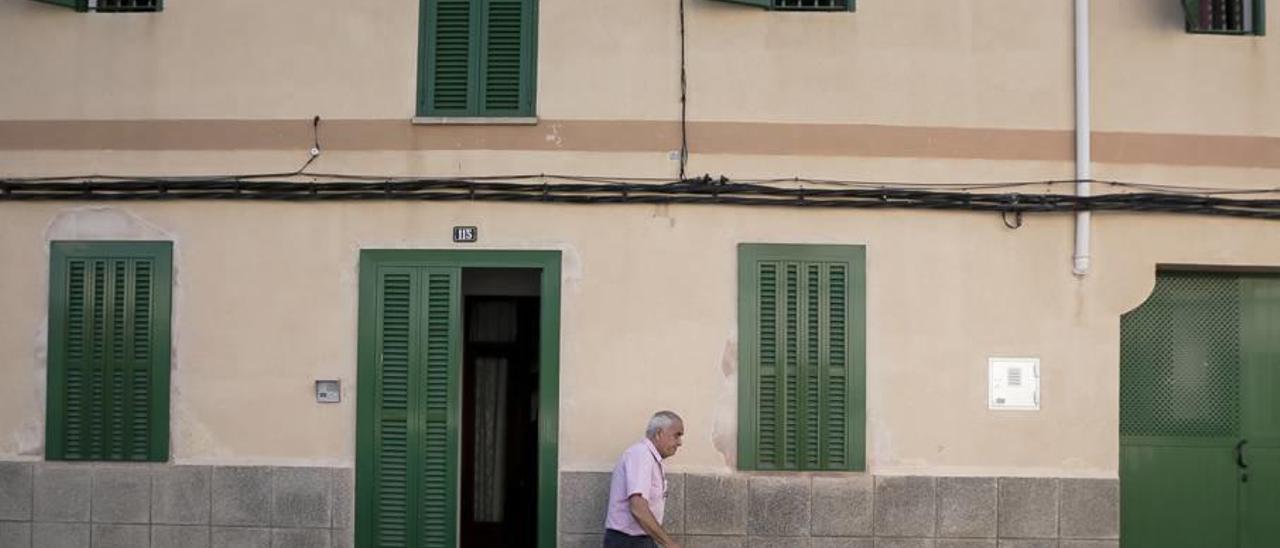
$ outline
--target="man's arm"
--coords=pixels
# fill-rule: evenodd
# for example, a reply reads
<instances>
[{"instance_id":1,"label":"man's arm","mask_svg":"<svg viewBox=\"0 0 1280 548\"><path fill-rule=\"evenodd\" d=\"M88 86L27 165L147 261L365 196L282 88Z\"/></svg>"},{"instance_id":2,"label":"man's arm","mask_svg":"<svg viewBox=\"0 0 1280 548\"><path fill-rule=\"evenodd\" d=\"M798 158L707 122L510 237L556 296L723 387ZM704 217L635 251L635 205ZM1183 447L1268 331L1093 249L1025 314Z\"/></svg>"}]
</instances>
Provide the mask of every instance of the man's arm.
<instances>
[{"instance_id":1,"label":"man's arm","mask_svg":"<svg viewBox=\"0 0 1280 548\"><path fill-rule=\"evenodd\" d=\"M630 512L642 529L659 544L667 548L680 548L679 544L664 530L651 511L647 500L639 494L632 494L628 499Z\"/></svg>"}]
</instances>

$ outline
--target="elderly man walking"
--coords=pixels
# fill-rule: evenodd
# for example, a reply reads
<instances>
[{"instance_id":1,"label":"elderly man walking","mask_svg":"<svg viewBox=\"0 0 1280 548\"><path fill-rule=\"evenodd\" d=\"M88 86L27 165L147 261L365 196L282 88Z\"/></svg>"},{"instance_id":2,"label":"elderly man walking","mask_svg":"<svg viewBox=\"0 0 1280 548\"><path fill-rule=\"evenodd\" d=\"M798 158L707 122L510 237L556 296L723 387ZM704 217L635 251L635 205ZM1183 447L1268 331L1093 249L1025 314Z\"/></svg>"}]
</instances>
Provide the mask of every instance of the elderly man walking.
<instances>
[{"instance_id":1,"label":"elderly man walking","mask_svg":"<svg viewBox=\"0 0 1280 548\"><path fill-rule=\"evenodd\" d=\"M683 422L678 415L670 411L659 411L649 420L645 438L625 450L612 473L605 525L604 548L653 548L658 545L668 548L681 547L661 525L664 514L667 486L662 461L674 455L682 444Z\"/></svg>"}]
</instances>

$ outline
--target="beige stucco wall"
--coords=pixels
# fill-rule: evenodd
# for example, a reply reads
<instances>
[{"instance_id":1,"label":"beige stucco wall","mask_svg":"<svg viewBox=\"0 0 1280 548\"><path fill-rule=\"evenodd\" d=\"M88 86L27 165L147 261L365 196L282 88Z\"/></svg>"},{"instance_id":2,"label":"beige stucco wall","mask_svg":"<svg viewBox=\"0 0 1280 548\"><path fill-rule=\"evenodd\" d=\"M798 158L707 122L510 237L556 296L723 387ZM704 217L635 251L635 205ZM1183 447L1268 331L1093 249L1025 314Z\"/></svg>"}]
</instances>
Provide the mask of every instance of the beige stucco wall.
<instances>
[{"instance_id":1,"label":"beige stucco wall","mask_svg":"<svg viewBox=\"0 0 1280 548\"><path fill-rule=\"evenodd\" d=\"M1098 215L1094 273L1079 280L1069 270L1071 222L1068 216L1031 216L1020 230L1008 230L993 214L790 210L692 206L577 206L452 203L269 204L155 203L151 204L0 204L6 228L0 235L0 303L0 385L22 388L0 401L0 456L40 456L49 239L170 238L175 242L173 452L177 462L349 463L353 461L357 258L360 248L455 248L448 240L451 225L480 225L481 248L562 250L561 468L606 469L655 408L673 408L687 416L687 446L673 462L673 470L730 470L735 435L736 245L742 242L842 243L867 246L868 465L873 472L1109 476L1116 475L1118 414L1118 317L1148 294L1156 262L1278 266L1280 249L1258 243L1276 240L1280 227L1268 222L1168 216ZM985 409L986 357L1009 355L1041 357L1044 382L1042 411L993 413ZM341 377L349 396L338 406L313 402L313 379Z\"/></svg>"},{"instance_id":2,"label":"beige stucco wall","mask_svg":"<svg viewBox=\"0 0 1280 548\"><path fill-rule=\"evenodd\" d=\"M351 6L337 1L283 0L266 4L237 2L170 2L159 15L82 14L25 0L0 1L0 33L19 46L0 51L0 66L8 67L14 83L0 90L0 119L77 119L296 118L301 117L403 119L412 116L417 72L418 4L411 0ZM1051 9L1019 0L963 0L940 10L929 0L866 1L856 14L779 13L705 0L688 1L688 65L692 115L711 120L859 122L918 125L1066 128L1070 123L1071 44L1070 1L1053 0ZM549 119L676 119L679 114L679 42L677 1L544 0L540 1L538 114Z\"/></svg>"},{"instance_id":3,"label":"beige stucco wall","mask_svg":"<svg viewBox=\"0 0 1280 548\"><path fill-rule=\"evenodd\" d=\"M337 376L354 395L357 258L361 248L448 248L451 225L480 225L481 248L562 250L561 467L605 470L655 408L673 408L687 416L688 441L672 470L730 470L735 432L735 245L744 242L838 243L868 246L868 466L875 473L1116 476L1118 318L1148 294L1156 263L1280 266L1275 222L1161 215L1095 214L1094 269L1083 279L1070 275L1072 221L1066 215L1029 215L1021 229L1007 230L995 214L906 211L827 211L685 206L573 206L451 203L0 203L0 384L17 396L0 398L0 459L41 456L49 239L159 238L175 241L173 452L177 462L352 463L354 456L355 401L324 407L313 402L311 381ZM776 14L704 0L688 0L690 117L696 121L776 124L784 142L799 123L885 127L978 128L1009 140L980 153L946 155L954 133L920 134L896 153L748 153L750 144L707 155L696 124L689 173L748 178L801 177L935 183L1070 179L1070 148L1021 156L1009 142L1045 129L1070 143L1072 112L1071 1L979 0L863 0L856 14ZM156 15L79 14L26 0L0 0L0 68L0 177L99 174L168 176L289 171L302 164L309 141L265 151L211 140L193 150L118 150L103 146L34 151L2 123L17 120L306 120L405 121L413 115L417 37L416 1L346 5L333 2L171 2ZM1273 104L1280 47L1273 38L1187 36L1174 0L1094 0L1094 123L1098 131L1279 137L1280 111ZM541 0L537 141L560 143L555 121L673 121L680 113L676 1ZM461 130L418 126L401 149L327 148L310 167L323 172L417 176L549 173L671 178L679 169L665 140L621 150L600 150L580 141L562 150L493 149L482 137L473 147L426 146L415 140ZM1274 187L1277 167L1263 153L1238 166L1214 157L1202 164L1100 163L1098 178L1213 186ZM1034 413L991 413L984 408L987 356L1034 355L1044 362L1044 409ZM671 128L623 125L601 132L605 136ZM1061 185L1022 187L1020 192L1070 192ZM921 148L939 156L912 157Z\"/></svg>"},{"instance_id":4,"label":"beige stucco wall","mask_svg":"<svg viewBox=\"0 0 1280 548\"><path fill-rule=\"evenodd\" d=\"M220 2L170 2L162 13L138 15L83 14L27 0L5 0L0 3L0 33L9 45L0 54L8 85L0 87L0 119L205 119L306 118L405 119L413 115L417 54L417 2L362 3L357 9L336 1ZM1072 122L1072 0L960 0L941 6L931 0L863 1L855 14L776 13L707 0L690 0L687 7L690 116L705 120L890 124L918 126L1070 129ZM1183 32L1179 2L1160 0L1094 0L1093 25L1095 127L1103 131L1280 136L1280 115L1270 104L1280 86L1280 42L1263 37L1197 36ZM547 119L671 120L679 116L679 44L677 1L544 0L540 1L538 114ZM1280 28L1280 14L1270 11L1270 28Z\"/></svg>"}]
</instances>

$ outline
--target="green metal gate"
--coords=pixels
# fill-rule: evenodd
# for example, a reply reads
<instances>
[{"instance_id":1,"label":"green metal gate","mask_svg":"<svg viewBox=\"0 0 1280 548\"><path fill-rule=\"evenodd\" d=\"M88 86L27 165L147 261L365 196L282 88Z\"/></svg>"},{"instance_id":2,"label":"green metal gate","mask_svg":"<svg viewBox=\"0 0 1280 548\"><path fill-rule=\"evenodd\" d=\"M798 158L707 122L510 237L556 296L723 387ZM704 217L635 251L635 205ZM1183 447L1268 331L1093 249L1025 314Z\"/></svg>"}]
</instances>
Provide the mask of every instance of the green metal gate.
<instances>
[{"instance_id":1,"label":"green metal gate","mask_svg":"<svg viewBox=\"0 0 1280 548\"><path fill-rule=\"evenodd\" d=\"M1280 339L1280 277L1254 274L1183 272L1160 272L1153 294L1142 306L1124 315L1121 321L1121 543L1124 548L1231 547L1255 548L1280 546Z\"/></svg>"}]
</instances>

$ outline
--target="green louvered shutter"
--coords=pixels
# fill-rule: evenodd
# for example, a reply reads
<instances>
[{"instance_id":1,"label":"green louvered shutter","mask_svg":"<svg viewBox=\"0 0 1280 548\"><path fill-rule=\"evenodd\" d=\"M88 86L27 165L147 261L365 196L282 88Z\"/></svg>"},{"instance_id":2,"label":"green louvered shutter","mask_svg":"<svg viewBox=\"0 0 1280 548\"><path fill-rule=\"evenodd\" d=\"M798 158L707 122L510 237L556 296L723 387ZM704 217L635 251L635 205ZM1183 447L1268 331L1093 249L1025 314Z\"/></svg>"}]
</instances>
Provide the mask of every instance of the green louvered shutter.
<instances>
[{"instance_id":1,"label":"green louvered shutter","mask_svg":"<svg viewBox=\"0 0 1280 548\"><path fill-rule=\"evenodd\" d=\"M1223 34L1244 34L1265 35L1265 23L1266 17L1265 0L1183 0L1186 19L1186 31L1194 33Z\"/></svg>"},{"instance_id":2,"label":"green louvered shutter","mask_svg":"<svg viewBox=\"0 0 1280 548\"><path fill-rule=\"evenodd\" d=\"M461 362L456 346L460 339L459 268L424 268L425 324L423 374L420 391L422 416L421 443L423 448L421 484L423 495L418 519L423 529L423 546L455 546L456 529L458 429L459 423L451 413L462 406L449 404L457 400Z\"/></svg>"},{"instance_id":3,"label":"green louvered shutter","mask_svg":"<svg viewBox=\"0 0 1280 548\"><path fill-rule=\"evenodd\" d=\"M823 267L825 296L817 301L821 324L820 330L825 338L818 381L824 389L824 404L820 413L822 433L820 445L821 459L819 466L823 469L847 469L861 465L850 456L855 443L851 436L861 436L862 426L852 426L849 411L853 406L849 401L851 384L853 375L850 371L849 354L850 302L848 297L850 284L849 265L842 263L833 263Z\"/></svg>"},{"instance_id":4,"label":"green louvered shutter","mask_svg":"<svg viewBox=\"0 0 1280 548\"><path fill-rule=\"evenodd\" d=\"M780 331L778 318L780 295L779 287L782 270L777 263L762 263L755 266L759 282L757 300L753 303L758 312L758 326L755 330L759 356L752 362L757 366L750 376L757 381L756 402L758 406L757 424L753 429L758 435L758 466L763 469L785 468L782 462L784 444L780 443L779 437L784 431L778 423L783 411L779 407L783 402L780 392L779 377L784 368L778 342ZM753 394L743 393L748 397Z\"/></svg>"},{"instance_id":5,"label":"green louvered shutter","mask_svg":"<svg viewBox=\"0 0 1280 548\"><path fill-rule=\"evenodd\" d=\"M481 77L480 102L483 114L493 116L515 116L532 113L529 103L531 83L533 15L533 0L486 0L481 27L483 31Z\"/></svg>"},{"instance_id":6,"label":"green louvered shutter","mask_svg":"<svg viewBox=\"0 0 1280 548\"><path fill-rule=\"evenodd\" d=\"M411 389L415 358L420 351L420 338L413 335L419 330L414 312L416 274L411 268L389 268L379 272L377 333L378 363L376 383L377 415L375 423L375 454L373 511L374 515L374 546L381 548L417 546L414 520L410 520L410 509L414 507L418 494L412 483L417 462L413 457L411 439Z\"/></svg>"},{"instance_id":7,"label":"green louvered shutter","mask_svg":"<svg viewBox=\"0 0 1280 548\"><path fill-rule=\"evenodd\" d=\"M52 246L50 307L47 450L49 459L117 461L166 461L168 456L168 418L171 246L168 242L108 243L53 242Z\"/></svg>"},{"instance_id":8,"label":"green louvered shutter","mask_svg":"<svg viewBox=\"0 0 1280 548\"><path fill-rule=\"evenodd\" d=\"M87 0L35 0L44 3L51 4L75 9L76 11L88 11L88 4Z\"/></svg>"},{"instance_id":9,"label":"green louvered shutter","mask_svg":"<svg viewBox=\"0 0 1280 548\"><path fill-rule=\"evenodd\" d=\"M721 0L726 2L742 4L766 8L771 8L775 0Z\"/></svg>"},{"instance_id":10,"label":"green louvered shutter","mask_svg":"<svg viewBox=\"0 0 1280 548\"><path fill-rule=\"evenodd\" d=\"M444 117L453 116L521 117L534 115L536 48L536 0L423 0L423 67L419 115Z\"/></svg>"},{"instance_id":11,"label":"green louvered shutter","mask_svg":"<svg viewBox=\"0 0 1280 548\"><path fill-rule=\"evenodd\" d=\"M428 0L425 5L427 32L425 59L426 91L425 95L427 103L424 114L443 116L462 116L472 114L475 108L473 100L476 77L475 44L472 39L475 34L473 4L472 0Z\"/></svg>"},{"instance_id":12,"label":"green louvered shutter","mask_svg":"<svg viewBox=\"0 0 1280 548\"><path fill-rule=\"evenodd\" d=\"M378 547L427 546L452 546L456 535L457 419L451 415L450 401L457 398L458 269L443 268L385 267L378 270L376 343L377 359L372 512L372 545Z\"/></svg>"},{"instance_id":13,"label":"green louvered shutter","mask_svg":"<svg viewBox=\"0 0 1280 548\"><path fill-rule=\"evenodd\" d=\"M745 469L774 470L855 470L863 467L862 330L862 248L850 246L743 245L740 257L740 465Z\"/></svg>"},{"instance_id":14,"label":"green louvered shutter","mask_svg":"<svg viewBox=\"0 0 1280 548\"><path fill-rule=\"evenodd\" d=\"M856 11L856 0L721 0L719 1L748 5L768 9L790 11Z\"/></svg>"}]
</instances>

